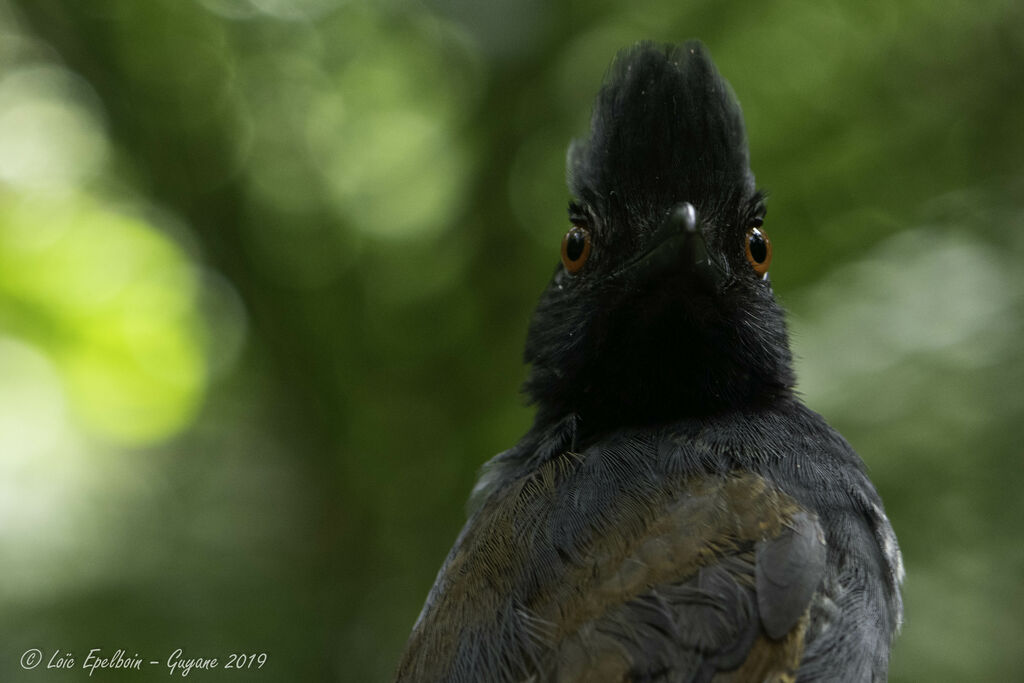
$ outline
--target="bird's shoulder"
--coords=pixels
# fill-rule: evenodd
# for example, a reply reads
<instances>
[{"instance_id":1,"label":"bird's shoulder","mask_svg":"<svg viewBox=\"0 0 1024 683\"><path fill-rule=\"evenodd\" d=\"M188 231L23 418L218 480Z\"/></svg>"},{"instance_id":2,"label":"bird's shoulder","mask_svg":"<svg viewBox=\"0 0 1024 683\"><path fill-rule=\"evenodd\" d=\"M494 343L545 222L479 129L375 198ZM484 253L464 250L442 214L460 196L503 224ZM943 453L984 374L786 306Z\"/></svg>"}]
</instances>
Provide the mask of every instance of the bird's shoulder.
<instances>
[{"instance_id":1,"label":"bird's shoulder","mask_svg":"<svg viewBox=\"0 0 1024 683\"><path fill-rule=\"evenodd\" d=\"M433 665L440 679L516 680L539 674L543 680L612 680L652 676L663 670L706 677L721 669L743 677L796 671L811 599L824 574L825 542L817 514L794 499L767 477L728 458L730 449L750 447L749 424L746 442L725 425L687 424L668 429L623 431L597 440L580 449L573 448L571 429L554 430L529 446L532 452L500 456L481 480L480 501L439 575L405 657L410 671Z\"/></svg>"}]
</instances>

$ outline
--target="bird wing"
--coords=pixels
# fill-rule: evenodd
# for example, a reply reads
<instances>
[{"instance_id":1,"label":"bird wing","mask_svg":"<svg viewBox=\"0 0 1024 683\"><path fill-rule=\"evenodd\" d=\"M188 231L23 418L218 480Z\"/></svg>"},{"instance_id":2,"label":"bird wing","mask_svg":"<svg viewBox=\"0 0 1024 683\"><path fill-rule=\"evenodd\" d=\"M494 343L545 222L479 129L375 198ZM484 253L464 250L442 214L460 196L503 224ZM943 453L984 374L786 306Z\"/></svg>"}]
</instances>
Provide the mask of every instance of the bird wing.
<instances>
[{"instance_id":1,"label":"bird wing","mask_svg":"<svg viewBox=\"0 0 1024 683\"><path fill-rule=\"evenodd\" d=\"M702 681L785 680L799 665L810 602L824 575L825 545L817 518L761 477L747 472L668 481L656 473L603 476L566 454L538 467L530 476L502 487L471 517L440 573L399 665L398 681Z\"/></svg>"},{"instance_id":2,"label":"bird wing","mask_svg":"<svg viewBox=\"0 0 1024 683\"><path fill-rule=\"evenodd\" d=\"M644 531L622 544L603 543L593 549L593 559L572 581L579 581L575 607L560 606L559 635L544 678L560 681L713 681L788 680L799 666L812 597L824 577L826 551L823 532L815 517L757 475L746 473L689 481L685 493L663 506Z\"/></svg>"}]
</instances>

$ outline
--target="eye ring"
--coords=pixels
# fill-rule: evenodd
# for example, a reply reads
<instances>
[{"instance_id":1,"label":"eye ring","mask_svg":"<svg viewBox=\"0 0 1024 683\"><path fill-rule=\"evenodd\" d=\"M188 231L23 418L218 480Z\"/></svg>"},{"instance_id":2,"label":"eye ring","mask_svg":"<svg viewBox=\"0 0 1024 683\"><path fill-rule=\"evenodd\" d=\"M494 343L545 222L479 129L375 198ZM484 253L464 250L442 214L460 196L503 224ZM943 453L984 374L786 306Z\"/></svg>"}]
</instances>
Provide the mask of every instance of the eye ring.
<instances>
[{"instance_id":1,"label":"eye ring","mask_svg":"<svg viewBox=\"0 0 1024 683\"><path fill-rule=\"evenodd\" d=\"M582 269L589 257L591 250L591 238L589 230L579 225L574 225L563 238L561 248L561 258L566 271L574 275Z\"/></svg>"},{"instance_id":2,"label":"eye ring","mask_svg":"<svg viewBox=\"0 0 1024 683\"><path fill-rule=\"evenodd\" d=\"M757 227L751 227L747 232L745 238L745 254L755 273L762 277L766 277L772 258L772 245L767 235Z\"/></svg>"}]
</instances>

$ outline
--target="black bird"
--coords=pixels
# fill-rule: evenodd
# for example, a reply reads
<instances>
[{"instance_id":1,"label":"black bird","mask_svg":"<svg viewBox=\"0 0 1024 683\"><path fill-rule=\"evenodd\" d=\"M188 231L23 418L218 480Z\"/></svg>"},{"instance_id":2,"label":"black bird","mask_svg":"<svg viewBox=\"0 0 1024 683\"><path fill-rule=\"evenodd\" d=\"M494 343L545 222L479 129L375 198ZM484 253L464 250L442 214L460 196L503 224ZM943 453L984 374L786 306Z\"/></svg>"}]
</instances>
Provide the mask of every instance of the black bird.
<instances>
[{"instance_id":1,"label":"black bird","mask_svg":"<svg viewBox=\"0 0 1024 683\"><path fill-rule=\"evenodd\" d=\"M437 577L399 665L397 681L877 681L886 679L891 641L901 622L902 561L893 531L861 461L845 440L796 397L787 332L767 276L773 250L764 229L765 201L753 183L740 108L700 43L675 47L642 43L618 54L595 104L589 141L572 144L569 155L570 227L562 243L562 259L535 312L524 355L532 367L525 390L537 407L535 423L519 443L488 462L474 492L471 515Z\"/></svg>"}]
</instances>

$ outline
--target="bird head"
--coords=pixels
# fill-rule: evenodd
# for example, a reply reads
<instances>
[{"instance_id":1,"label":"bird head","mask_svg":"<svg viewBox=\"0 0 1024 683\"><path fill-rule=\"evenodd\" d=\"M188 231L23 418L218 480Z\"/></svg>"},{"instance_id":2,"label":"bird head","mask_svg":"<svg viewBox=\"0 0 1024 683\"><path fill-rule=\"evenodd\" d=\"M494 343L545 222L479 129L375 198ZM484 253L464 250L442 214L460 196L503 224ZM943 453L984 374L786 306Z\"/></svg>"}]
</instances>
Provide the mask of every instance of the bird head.
<instances>
[{"instance_id":1,"label":"bird head","mask_svg":"<svg viewBox=\"0 0 1024 683\"><path fill-rule=\"evenodd\" d=\"M692 42L676 47L643 43L618 53L594 106L589 139L571 144L566 165L570 192L569 225L562 242L561 260L537 307L528 334L525 356L532 368L524 390L539 407L538 415L556 418L575 413L586 423L608 426L657 422L754 404L789 394L794 380L783 315L774 298L767 274L773 251L766 235L764 197L754 187L740 107L701 44Z\"/></svg>"}]
</instances>

